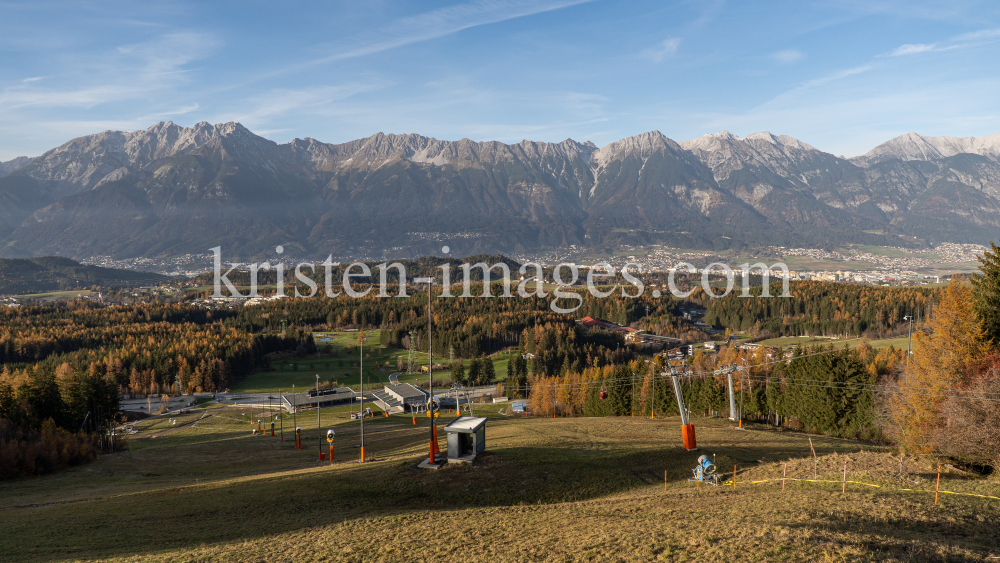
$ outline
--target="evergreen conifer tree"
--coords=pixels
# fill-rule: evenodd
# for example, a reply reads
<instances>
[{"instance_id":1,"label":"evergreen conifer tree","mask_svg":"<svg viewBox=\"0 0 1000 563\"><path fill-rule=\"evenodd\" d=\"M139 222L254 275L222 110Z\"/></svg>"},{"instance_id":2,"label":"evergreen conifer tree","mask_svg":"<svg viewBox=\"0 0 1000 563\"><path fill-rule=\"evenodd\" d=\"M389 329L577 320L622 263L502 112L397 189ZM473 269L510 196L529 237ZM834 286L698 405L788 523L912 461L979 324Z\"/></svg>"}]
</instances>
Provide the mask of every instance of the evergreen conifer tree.
<instances>
[{"instance_id":1,"label":"evergreen conifer tree","mask_svg":"<svg viewBox=\"0 0 1000 563\"><path fill-rule=\"evenodd\" d=\"M631 399L631 381L630 383L631 371L627 365L620 365L615 370L611 379L607 384L608 398L607 400L609 413L620 416L625 416L630 413Z\"/></svg>"},{"instance_id":2,"label":"evergreen conifer tree","mask_svg":"<svg viewBox=\"0 0 1000 563\"><path fill-rule=\"evenodd\" d=\"M452 362L451 371L451 378L453 382L463 384L463 386L466 382L466 379L464 366L463 361L460 360Z\"/></svg>"},{"instance_id":3,"label":"evergreen conifer tree","mask_svg":"<svg viewBox=\"0 0 1000 563\"><path fill-rule=\"evenodd\" d=\"M981 321L985 337L995 345L1000 345L1000 247L991 242L990 246L979 259L980 265L980 274L972 277L971 281L975 291L975 311Z\"/></svg>"},{"instance_id":4,"label":"evergreen conifer tree","mask_svg":"<svg viewBox=\"0 0 1000 563\"><path fill-rule=\"evenodd\" d=\"M479 385L490 385L496 380L495 367L492 360L488 357L483 358L483 367Z\"/></svg>"},{"instance_id":5,"label":"evergreen conifer tree","mask_svg":"<svg viewBox=\"0 0 1000 563\"><path fill-rule=\"evenodd\" d=\"M480 360L473 358L470 362L467 378L468 385L478 385L481 377L482 377L482 364Z\"/></svg>"}]
</instances>

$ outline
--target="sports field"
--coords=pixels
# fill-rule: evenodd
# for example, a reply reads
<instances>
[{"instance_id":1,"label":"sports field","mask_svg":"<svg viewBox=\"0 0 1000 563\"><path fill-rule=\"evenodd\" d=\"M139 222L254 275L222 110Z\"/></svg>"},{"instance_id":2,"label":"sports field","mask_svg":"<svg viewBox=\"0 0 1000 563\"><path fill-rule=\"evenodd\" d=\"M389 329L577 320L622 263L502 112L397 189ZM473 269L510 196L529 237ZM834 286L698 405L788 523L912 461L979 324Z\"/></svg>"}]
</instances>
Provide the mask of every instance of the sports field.
<instances>
[{"instance_id":1,"label":"sports field","mask_svg":"<svg viewBox=\"0 0 1000 563\"><path fill-rule=\"evenodd\" d=\"M751 425L745 431L722 419L695 419L700 451L683 451L678 419L612 418L514 418L499 414L500 405L476 409L487 416L487 451L472 466L450 466L436 472L416 469L428 446L427 419L402 416L366 420L366 450L374 462L358 464L359 424L344 411L324 411L321 428L316 428L316 412L299 414L294 421L304 428L304 449L294 450L291 440L251 435L249 420L238 407L209 406L178 417L176 425L163 418L140 423L130 452L104 456L92 464L43 477L4 482L0 494L5 533L0 536L0 561L489 561L985 561L1000 555L1000 500L947 494L934 506L936 459L907 457L901 476L896 456L872 445L813 436L821 482L780 481L785 462L789 478L812 478L813 466L807 436ZM945 468L941 490L1000 496L1000 480ZM728 487L686 486L700 454L714 457ZM320 429L336 428L336 463L317 461ZM840 492L845 462L848 479L882 488L850 483ZM731 481L734 464L741 469L735 489Z\"/></svg>"},{"instance_id":2,"label":"sports field","mask_svg":"<svg viewBox=\"0 0 1000 563\"><path fill-rule=\"evenodd\" d=\"M859 337L855 338L802 337L780 337L764 340L759 342L762 346L781 347L788 349L797 346L810 347L823 346L837 349L858 347L865 339ZM908 343L908 336L876 340L868 340L868 344L877 350L892 346L899 350L906 350ZM912 351L916 349L915 340L909 343Z\"/></svg>"},{"instance_id":3,"label":"sports field","mask_svg":"<svg viewBox=\"0 0 1000 563\"><path fill-rule=\"evenodd\" d=\"M256 372L230 388L234 392L274 392L291 390L293 384L299 387L315 386L317 374L322 382L333 382L358 390L363 362L365 389L388 384L390 374L396 372L398 358L406 359L408 354L406 350L383 347L379 344L379 330L366 331L367 338L364 347L364 358L362 363L360 349L357 345L358 332L331 332L314 334L315 342L321 353L317 355L271 360L271 369ZM497 382L506 379L509 359L505 351L492 356ZM418 383L427 381L428 376L424 373L409 373L398 376L400 382ZM435 364L449 365L448 351L442 351L434 356ZM416 365L427 365L427 350L415 352ZM449 368L434 374L435 381L451 378ZM465 359L466 370L471 360ZM325 352L326 345L332 349Z\"/></svg>"}]
</instances>

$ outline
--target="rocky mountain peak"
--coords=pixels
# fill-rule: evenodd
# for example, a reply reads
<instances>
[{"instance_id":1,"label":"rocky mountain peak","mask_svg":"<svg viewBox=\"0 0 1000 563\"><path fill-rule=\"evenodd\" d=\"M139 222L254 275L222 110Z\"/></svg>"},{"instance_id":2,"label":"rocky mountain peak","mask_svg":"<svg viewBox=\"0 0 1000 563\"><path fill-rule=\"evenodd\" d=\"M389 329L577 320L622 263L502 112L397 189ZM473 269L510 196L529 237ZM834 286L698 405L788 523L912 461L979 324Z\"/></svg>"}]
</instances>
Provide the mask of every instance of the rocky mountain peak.
<instances>
[{"instance_id":1,"label":"rocky mountain peak","mask_svg":"<svg viewBox=\"0 0 1000 563\"><path fill-rule=\"evenodd\" d=\"M748 146L761 147L766 144L781 149L794 149L816 151L814 147L795 138L787 135L776 136L767 131L752 133L742 138L724 130L717 133L705 135L696 139L682 142L681 146L686 150L712 152L722 150L735 144L739 144Z\"/></svg>"},{"instance_id":2,"label":"rocky mountain peak","mask_svg":"<svg viewBox=\"0 0 1000 563\"><path fill-rule=\"evenodd\" d=\"M0 166L0 252L59 253L86 256L102 253L203 252L208 238L256 253L267 244L247 245L247 225L253 222L256 236L295 240L303 249L400 247L416 233L453 233L479 250L584 244L586 238L616 242L645 229L649 239L677 245L713 245L716 237L795 244L811 241L876 239L865 232L877 230L932 239L979 240L1000 229L1000 157L947 158L960 153L1000 154L1000 137L926 137L910 132L875 148L872 154L905 159L865 170L789 136L763 131L741 137L725 130L679 144L654 130L601 146L569 139L558 142L446 141L414 134L377 134L336 145L305 138L278 145L235 122L215 124L200 122L186 128L166 120L139 131L107 131L74 139L34 159L20 158ZM137 233L126 250L112 233ZM905 162L920 158L930 164Z\"/></svg>"},{"instance_id":3,"label":"rocky mountain peak","mask_svg":"<svg viewBox=\"0 0 1000 563\"><path fill-rule=\"evenodd\" d=\"M591 157L598 167L606 166L609 162L629 156L647 157L655 152L665 149L672 152L679 152L681 148L678 144L658 131L651 131L634 136L625 138L602 147L593 152Z\"/></svg>"},{"instance_id":4,"label":"rocky mountain peak","mask_svg":"<svg viewBox=\"0 0 1000 563\"><path fill-rule=\"evenodd\" d=\"M33 157L20 156L5 162L0 162L0 177L13 173L23 168L33 160Z\"/></svg>"},{"instance_id":5,"label":"rocky mountain peak","mask_svg":"<svg viewBox=\"0 0 1000 563\"><path fill-rule=\"evenodd\" d=\"M982 137L966 137L940 136L936 137L924 136L912 131L880 144L867 153L851 160L862 167L886 160L897 159L905 161L915 160L927 161L950 157L962 153L977 154L1000 160L1000 133Z\"/></svg>"}]
</instances>

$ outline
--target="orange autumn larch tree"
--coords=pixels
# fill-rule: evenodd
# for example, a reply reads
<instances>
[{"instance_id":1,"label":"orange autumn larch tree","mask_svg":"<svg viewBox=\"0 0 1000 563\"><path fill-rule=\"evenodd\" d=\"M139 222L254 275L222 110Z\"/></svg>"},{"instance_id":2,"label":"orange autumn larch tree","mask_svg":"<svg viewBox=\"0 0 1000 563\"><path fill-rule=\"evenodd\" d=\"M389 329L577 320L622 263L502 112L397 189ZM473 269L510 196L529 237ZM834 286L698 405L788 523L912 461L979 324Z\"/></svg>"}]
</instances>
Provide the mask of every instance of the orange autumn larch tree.
<instances>
[{"instance_id":1,"label":"orange autumn larch tree","mask_svg":"<svg viewBox=\"0 0 1000 563\"><path fill-rule=\"evenodd\" d=\"M954 276L944 292L928 323L929 334L917 329L914 333L915 350L900 379L898 391L890 398L891 423L889 430L904 452L923 453L932 451L935 431L944 423L940 407L943 401L961 382L968 374L970 368L979 364L985 356L988 350L979 318L975 313L972 288L959 276Z\"/></svg>"}]
</instances>

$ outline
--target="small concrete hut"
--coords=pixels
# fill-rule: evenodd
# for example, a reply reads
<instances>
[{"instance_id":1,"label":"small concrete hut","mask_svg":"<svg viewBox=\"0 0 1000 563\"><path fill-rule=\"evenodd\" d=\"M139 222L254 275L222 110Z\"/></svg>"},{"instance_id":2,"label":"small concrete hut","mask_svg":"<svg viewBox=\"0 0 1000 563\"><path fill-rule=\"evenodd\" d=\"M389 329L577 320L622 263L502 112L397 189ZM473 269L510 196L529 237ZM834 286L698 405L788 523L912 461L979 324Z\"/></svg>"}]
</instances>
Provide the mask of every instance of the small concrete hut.
<instances>
[{"instance_id":1,"label":"small concrete hut","mask_svg":"<svg viewBox=\"0 0 1000 563\"><path fill-rule=\"evenodd\" d=\"M449 463L470 463L474 461L477 455L485 450L485 426L488 418L482 417L462 416L449 423L444 429L447 435L447 457Z\"/></svg>"}]
</instances>

